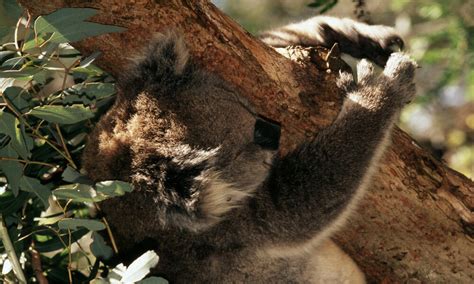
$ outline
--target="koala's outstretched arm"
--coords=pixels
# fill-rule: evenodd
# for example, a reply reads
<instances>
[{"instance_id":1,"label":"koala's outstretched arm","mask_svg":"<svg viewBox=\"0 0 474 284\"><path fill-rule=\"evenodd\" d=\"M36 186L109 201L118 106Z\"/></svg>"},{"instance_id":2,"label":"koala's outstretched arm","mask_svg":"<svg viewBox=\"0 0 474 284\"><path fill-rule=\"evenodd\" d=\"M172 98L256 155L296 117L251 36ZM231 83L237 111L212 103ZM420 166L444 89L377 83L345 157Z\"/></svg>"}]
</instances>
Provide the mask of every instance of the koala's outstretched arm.
<instances>
[{"instance_id":1,"label":"koala's outstretched arm","mask_svg":"<svg viewBox=\"0 0 474 284\"><path fill-rule=\"evenodd\" d=\"M368 181L372 167L381 155L386 145L393 123L402 107L411 100L415 92L413 78L416 64L405 55L396 52L389 59L383 73L379 76L375 75L373 66L364 59L358 66L359 83L355 83L350 74L343 73L338 83L346 91L347 96L340 114L332 125L318 134L313 141L280 160L270 180L269 192L265 193L270 208L261 208L261 213L257 208L256 213L264 221L262 227L277 243L293 240L305 240L322 232L331 231L335 224L341 224L340 220L345 218L344 213L351 209L364 190L364 186Z\"/></svg>"},{"instance_id":2,"label":"koala's outstretched arm","mask_svg":"<svg viewBox=\"0 0 474 284\"><path fill-rule=\"evenodd\" d=\"M369 25L351 20L346 18L342 19L325 16L317 16L301 22L287 25L274 30L267 31L260 35L260 39L271 46L276 47L284 47L292 45L311 46L322 46L330 48L336 43L338 43L341 51L357 58L367 58L379 65L384 66L391 53L395 51L394 48L403 48L403 41L393 28L380 25Z\"/></svg>"}]
</instances>

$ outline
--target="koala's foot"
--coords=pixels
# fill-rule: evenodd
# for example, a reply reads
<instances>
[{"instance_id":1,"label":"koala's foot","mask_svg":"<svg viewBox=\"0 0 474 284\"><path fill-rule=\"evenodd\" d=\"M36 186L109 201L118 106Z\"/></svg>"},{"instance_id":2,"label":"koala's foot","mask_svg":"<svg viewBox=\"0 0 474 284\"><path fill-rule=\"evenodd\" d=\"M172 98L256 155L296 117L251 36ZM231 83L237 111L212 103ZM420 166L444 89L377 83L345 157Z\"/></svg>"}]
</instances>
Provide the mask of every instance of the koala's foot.
<instances>
[{"instance_id":1,"label":"koala's foot","mask_svg":"<svg viewBox=\"0 0 474 284\"><path fill-rule=\"evenodd\" d=\"M383 72L384 78L386 82L392 97L392 100L402 106L408 103L412 100L415 95L416 91L415 83L413 81L415 74L415 70L418 66L415 61L410 58L406 54L400 53L393 53L389 59L385 68Z\"/></svg>"},{"instance_id":2,"label":"koala's foot","mask_svg":"<svg viewBox=\"0 0 474 284\"><path fill-rule=\"evenodd\" d=\"M392 109L398 110L411 101L415 94L415 83L413 82L415 71L417 64L405 54L401 53L393 53L388 60L385 68L382 74L377 74L372 64L366 60L361 60L357 67L358 83L355 82L352 75L347 73L341 73L340 77L337 82L339 87L347 93L347 97L361 106L369 110Z\"/></svg>"}]
</instances>

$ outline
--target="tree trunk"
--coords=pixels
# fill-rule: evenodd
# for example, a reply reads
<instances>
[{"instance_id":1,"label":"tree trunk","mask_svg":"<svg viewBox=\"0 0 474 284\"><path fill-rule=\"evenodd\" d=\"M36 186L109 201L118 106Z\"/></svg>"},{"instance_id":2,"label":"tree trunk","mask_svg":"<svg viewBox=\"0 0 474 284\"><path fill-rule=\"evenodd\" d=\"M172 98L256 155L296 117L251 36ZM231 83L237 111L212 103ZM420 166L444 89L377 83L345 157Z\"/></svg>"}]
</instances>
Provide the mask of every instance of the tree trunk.
<instances>
[{"instance_id":1,"label":"tree trunk","mask_svg":"<svg viewBox=\"0 0 474 284\"><path fill-rule=\"evenodd\" d=\"M279 50L286 58L254 38L206 0L168 0L164 1L140 0L133 1L113 0L84 1L80 0L19 0L34 15L46 14L62 7L90 7L100 9L99 13L92 21L126 27L127 32L94 37L73 45L85 54L98 50L104 52L97 64L116 77L127 68L128 57L135 56L155 33L172 28L182 33L193 56L202 67L217 74L238 88L241 94L249 99L262 115L282 124L281 153L283 154L305 140L310 139L321 129L330 124L338 113L342 100L342 94L335 84L335 73L345 66L335 55L321 49L291 48ZM474 183L462 175L450 169L421 148L406 134L398 128L393 133L391 148L385 154L371 189L346 227L333 237L357 262L371 281L388 283L405 282L474 283Z\"/></svg>"}]
</instances>

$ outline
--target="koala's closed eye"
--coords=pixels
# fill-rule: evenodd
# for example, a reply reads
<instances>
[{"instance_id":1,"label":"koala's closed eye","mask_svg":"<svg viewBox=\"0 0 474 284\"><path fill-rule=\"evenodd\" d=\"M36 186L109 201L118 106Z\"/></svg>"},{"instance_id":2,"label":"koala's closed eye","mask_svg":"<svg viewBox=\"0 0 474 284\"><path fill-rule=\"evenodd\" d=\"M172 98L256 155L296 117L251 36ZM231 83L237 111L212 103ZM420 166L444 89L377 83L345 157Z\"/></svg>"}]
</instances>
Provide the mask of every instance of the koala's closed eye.
<instances>
[{"instance_id":1,"label":"koala's closed eye","mask_svg":"<svg viewBox=\"0 0 474 284\"><path fill-rule=\"evenodd\" d=\"M272 150L277 150L279 146L280 137L281 133L281 126L276 122L274 122L262 117L258 117L256 120L254 130L254 143L260 146L265 149Z\"/></svg>"}]
</instances>

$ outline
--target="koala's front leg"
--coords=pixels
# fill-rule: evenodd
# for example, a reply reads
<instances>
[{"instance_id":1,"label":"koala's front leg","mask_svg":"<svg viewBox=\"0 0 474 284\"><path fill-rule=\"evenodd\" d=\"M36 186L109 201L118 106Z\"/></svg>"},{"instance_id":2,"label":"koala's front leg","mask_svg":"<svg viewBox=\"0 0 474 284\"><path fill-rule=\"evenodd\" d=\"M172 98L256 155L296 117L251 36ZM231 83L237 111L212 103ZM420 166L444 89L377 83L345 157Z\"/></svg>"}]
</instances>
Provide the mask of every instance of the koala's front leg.
<instances>
[{"instance_id":1,"label":"koala's front leg","mask_svg":"<svg viewBox=\"0 0 474 284\"><path fill-rule=\"evenodd\" d=\"M347 91L347 96L339 116L332 125L318 134L313 141L278 161L276 169L271 177L269 191L267 195L269 208L260 208L264 230L272 235L275 241L306 240L320 233L325 232L322 236L328 236L335 224L340 224L354 204L360 197L371 176L372 169L385 148L393 124L403 106L413 98L415 91L413 80L416 64L407 56L396 52L389 59L383 73L379 76L375 75L373 65L364 60L358 64L358 83L354 82L351 74L342 74L338 84Z\"/></svg>"},{"instance_id":2,"label":"koala's front leg","mask_svg":"<svg viewBox=\"0 0 474 284\"><path fill-rule=\"evenodd\" d=\"M403 48L403 41L393 28L387 26L377 25L369 25L345 18L343 19L325 16L317 16L301 22L292 24L262 33L260 39L271 46L276 47L284 47L292 45L313 46L322 46L330 48L336 43L338 43L341 51L357 58L367 58L379 65L383 67L391 53L397 50L393 49Z\"/></svg>"}]
</instances>

